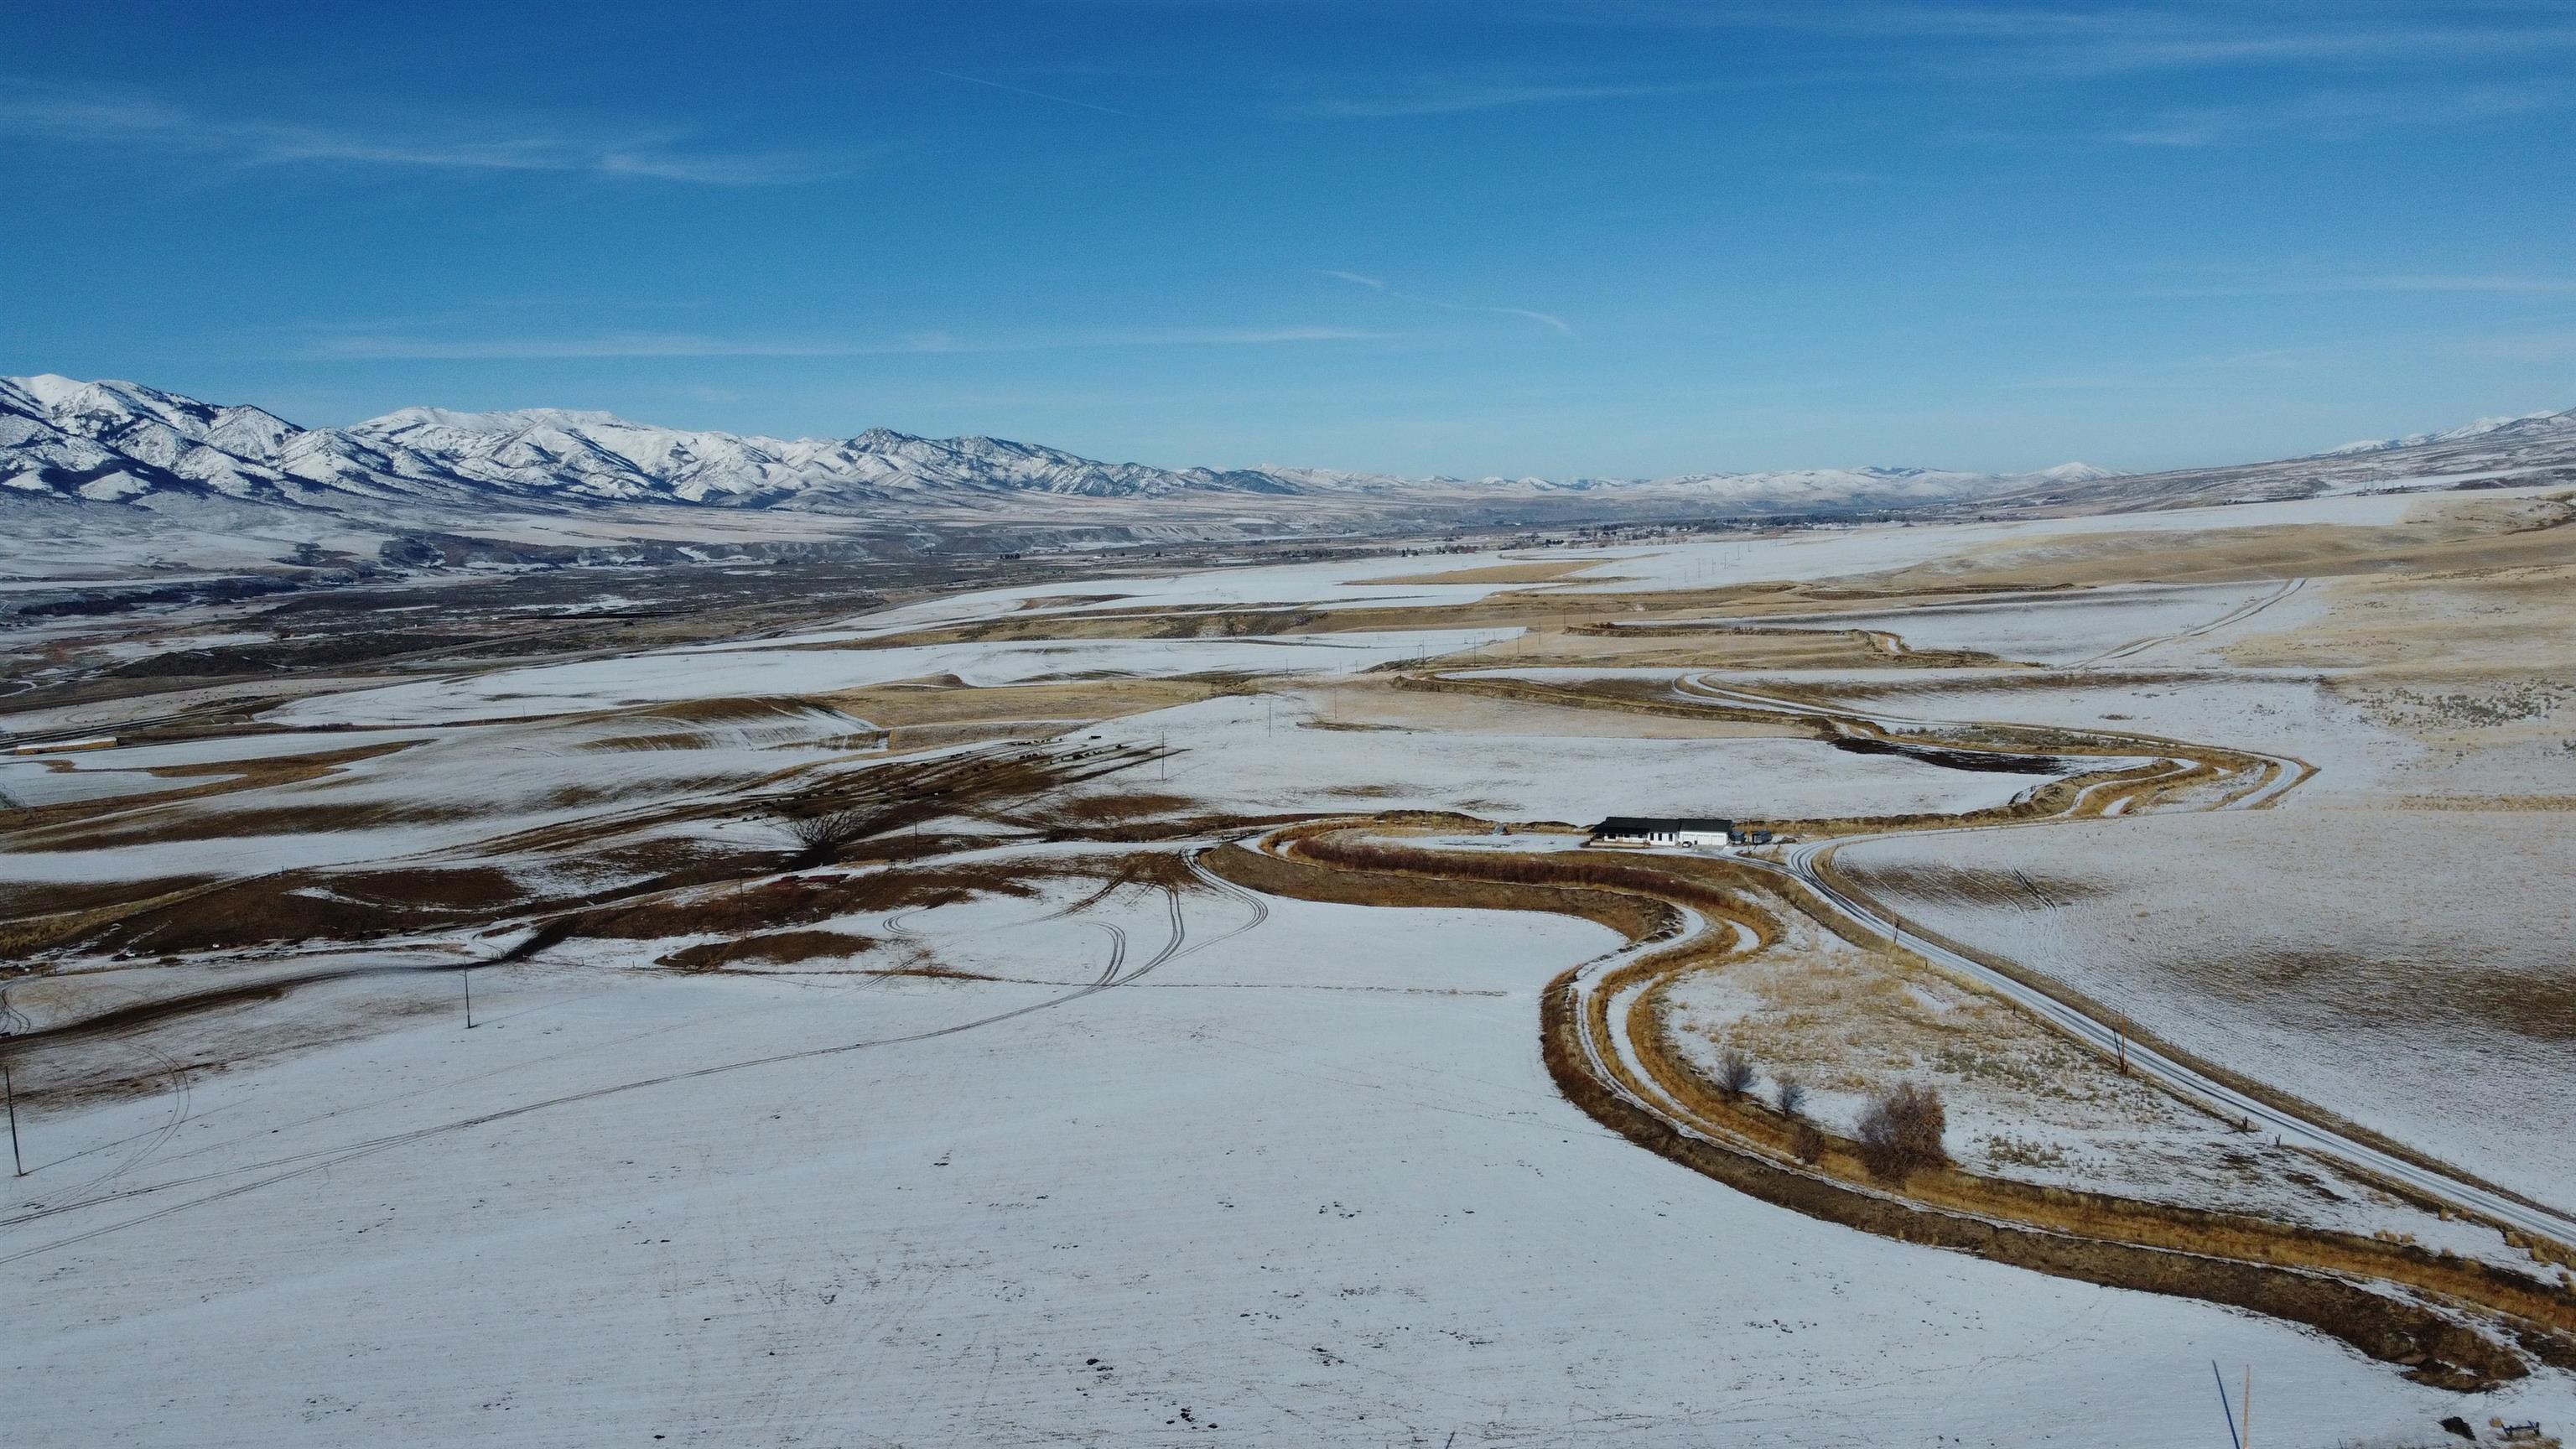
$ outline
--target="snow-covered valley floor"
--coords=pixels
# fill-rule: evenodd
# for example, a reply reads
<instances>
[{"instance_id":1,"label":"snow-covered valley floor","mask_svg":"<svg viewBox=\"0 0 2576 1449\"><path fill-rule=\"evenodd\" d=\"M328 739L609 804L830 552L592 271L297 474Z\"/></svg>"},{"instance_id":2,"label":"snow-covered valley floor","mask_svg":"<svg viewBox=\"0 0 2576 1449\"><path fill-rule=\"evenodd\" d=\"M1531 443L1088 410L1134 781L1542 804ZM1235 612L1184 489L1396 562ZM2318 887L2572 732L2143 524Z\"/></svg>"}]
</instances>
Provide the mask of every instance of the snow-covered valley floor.
<instances>
[{"instance_id":1,"label":"snow-covered valley floor","mask_svg":"<svg viewBox=\"0 0 2576 1449\"><path fill-rule=\"evenodd\" d=\"M1596 927L1544 918L1273 903L1260 926L1232 899L1190 897L1187 934L1210 944L1128 984L953 1034L616 1090L624 1085L784 1053L930 1032L1061 997L1060 988L990 983L599 975L572 964L488 973L471 1034L454 1014L32 1128L36 1162L4 1233L11 1419L27 1443L209 1446L372 1443L667 1444L2167 1444L2205 1438L2208 1360L2255 1365L2266 1418L2288 1442L2329 1444L2429 1423L2459 1405L2315 1336L2211 1306L2089 1287L1857 1234L1725 1192L1606 1133L1554 1093L1529 1030L1538 985L1610 939ZM2556 1379L2481 1405L2558 1420L2576 1406ZM1067 922L1051 958L1087 964L1100 942Z\"/></svg>"},{"instance_id":2,"label":"snow-covered valley floor","mask_svg":"<svg viewBox=\"0 0 2576 1449\"><path fill-rule=\"evenodd\" d=\"M425 610L396 648L265 603L43 628L11 645L33 702L5 722L41 752L0 757L0 980L28 1170L0 1209L0 1419L11 1445L1576 1445L2217 1443L2210 1363L2253 1372L2266 1444L2419 1449L2443 1416L2576 1419L2576 1377L2554 1369L2472 1396L2420 1386L2316 1331L2192 1300L2100 1288L1801 1217L1640 1149L1565 1099L1540 1061L1540 989L1617 938L1570 916L1258 900L1186 871L1188 852L1289 817L1448 811L1451 844L1605 858L1563 831L1493 838L1486 822L1683 814L1832 822L2003 810L2066 775L2197 742L2305 761L2261 811L2189 815L2235 789L2140 796L2142 816L1889 837L1844 860L1884 900L2254 1077L2509 1187L2567 1204L2563 827L2576 798L2566 540L2514 500L2358 498L2164 514L1151 572L1158 564L884 598L844 578L807 613L767 608L762 577L724 575L741 627L686 629L686 579L568 576L511 608L541 622L471 635L472 590L450 579L372 620ZM1814 1072L1816 1118L1841 1131L1886 1080L1949 1081L1953 1157L2029 1181L2262 1213L2279 1183L2223 1181L2227 1125L2175 1097L2034 1115L2030 1101L2104 1068L2070 1037L1948 975L1897 983L1818 928L1674 995L1700 1069L1740 1039ZM1722 708L1730 689L1899 718L2168 738L2011 771L1950 754L1839 749L1807 715ZM2031 1072L1940 1073L1943 1023L1992 1018ZM2399 1220L2373 1204L2281 1214L2362 1233ZM2428 1246L2493 1234L2411 1205Z\"/></svg>"}]
</instances>

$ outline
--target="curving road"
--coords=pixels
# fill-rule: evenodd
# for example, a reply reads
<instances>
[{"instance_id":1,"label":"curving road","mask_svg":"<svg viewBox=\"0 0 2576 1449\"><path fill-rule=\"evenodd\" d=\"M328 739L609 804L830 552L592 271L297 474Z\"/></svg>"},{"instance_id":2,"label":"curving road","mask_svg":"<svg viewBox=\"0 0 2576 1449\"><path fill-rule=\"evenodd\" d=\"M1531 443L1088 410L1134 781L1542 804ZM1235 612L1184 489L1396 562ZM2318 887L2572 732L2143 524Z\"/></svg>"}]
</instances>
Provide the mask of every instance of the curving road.
<instances>
[{"instance_id":1,"label":"curving road","mask_svg":"<svg viewBox=\"0 0 2576 1449\"><path fill-rule=\"evenodd\" d=\"M2209 1105L2220 1114L2276 1133L2284 1141L2331 1157L2508 1226L2565 1242L2576 1235L2576 1217L2491 1189L2427 1165L2385 1151L2238 1090L2135 1040L2047 992L1919 935L1903 933L1906 947L2018 1004L2064 1032L2109 1053L2124 1052L2131 1069ZM1738 856L1744 865L1793 878L1863 928L1895 939L1904 929L1901 922L1833 883L1820 868L1840 846L1879 836L1789 846L1781 862Z\"/></svg>"},{"instance_id":2,"label":"curving road","mask_svg":"<svg viewBox=\"0 0 2576 1449\"><path fill-rule=\"evenodd\" d=\"M2379 1148L2237 1089L2134 1039L2052 994L1915 933L1903 935L1910 949L2020 1005L2059 1029L2107 1053L2124 1053L2132 1068L2175 1090L2201 1100L2220 1115L2277 1134L2284 1143L2294 1143L2507 1226L2555 1239L2576 1242L2576 1217ZM1778 862L1747 855L1735 857L1746 865L1794 879L1866 931L1895 939L1906 931L1901 920L1831 881L1825 868L1840 847L1895 834L1886 832L1788 846ZM1931 720L1825 708L1717 684L1705 673L1683 678L1680 693L1728 704L1832 721L1859 720L1880 728L1974 729L1969 722ZM2315 767L2293 757L2229 747L2227 753L2261 761L2259 779L2236 783L2209 810L2266 809L2315 773ZM2145 752L2172 751L2178 742L2088 728L2085 733L2138 743ZM2298 580L2243 613L2289 596ZM1960 829L2028 828L2046 821L2012 826L1969 826Z\"/></svg>"}]
</instances>

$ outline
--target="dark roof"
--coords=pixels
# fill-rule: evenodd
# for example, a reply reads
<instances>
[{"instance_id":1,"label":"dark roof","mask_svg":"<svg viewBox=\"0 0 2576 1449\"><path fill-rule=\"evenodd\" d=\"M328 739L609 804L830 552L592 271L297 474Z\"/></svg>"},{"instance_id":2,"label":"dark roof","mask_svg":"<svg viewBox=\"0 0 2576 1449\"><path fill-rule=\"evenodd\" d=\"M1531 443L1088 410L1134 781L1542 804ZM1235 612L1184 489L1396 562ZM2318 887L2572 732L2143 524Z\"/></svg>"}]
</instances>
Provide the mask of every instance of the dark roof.
<instances>
[{"instance_id":1,"label":"dark roof","mask_svg":"<svg viewBox=\"0 0 2576 1449\"><path fill-rule=\"evenodd\" d=\"M1611 816L1604 819L1592 830L1595 835L1645 835L1657 833L1698 832L1731 832L1735 827L1735 821L1713 817L1639 817Z\"/></svg>"}]
</instances>

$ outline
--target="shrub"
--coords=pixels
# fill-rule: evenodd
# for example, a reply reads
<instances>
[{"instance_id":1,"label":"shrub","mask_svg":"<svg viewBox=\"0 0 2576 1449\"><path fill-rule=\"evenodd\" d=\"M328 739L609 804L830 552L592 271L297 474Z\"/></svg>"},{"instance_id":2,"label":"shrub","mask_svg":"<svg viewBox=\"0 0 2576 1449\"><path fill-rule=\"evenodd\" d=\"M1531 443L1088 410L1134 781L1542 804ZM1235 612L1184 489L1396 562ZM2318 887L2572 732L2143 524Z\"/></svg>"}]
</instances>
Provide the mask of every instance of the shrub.
<instances>
[{"instance_id":1,"label":"shrub","mask_svg":"<svg viewBox=\"0 0 2576 1449\"><path fill-rule=\"evenodd\" d=\"M1876 1098L1861 1115L1857 1124L1857 1140L1863 1162L1872 1175L1888 1182L1900 1182L1915 1172L1943 1166L1949 1161L1942 1139L1946 1126L1946 1109L1937 1090L1905 1082Z\"/></svg>"},{"instance_id":2,"label":"shrub","mask_svg":"<svg viewBox=\"0 0 2576 1449\"><path fill-rule=\"evenodd\" d=\"M1739 1100L1750 1091L1759 1076L1750 1058L1739 1050L1730 1048L1722 1056L1718 1074L1718 1085L1730 1101Z\"/></svg>"},{"instance_id":3,"label":"shrub","mask_svg":"<svg viewBox=\"0 0 2576 1449\"><path fill-rule=\"evenodd\" d=\"M1783 1115L1794 1119L1802 1117L1807 1098L1807 1090L1802 1081L1790 1076L1783 1076L1776 1081L1775 1098L1778 1108Z\"/></svg>"},{"instance_id":4,"label":"shrub","mask_svg":"<svg viewBox=\"0 0 2576 1449\"><path fill-rule=\"evenodd\" d=\"M832 863L844 849L886 828L891 822L885 813L852 807L811 815L782 817L778 823L794 843L791 869Z\"/></svg>"},{"instance_id":5,"label":"shrub","mask_svg":"<svg viewBox=\"0 0 2576 1449\"><path fill-rule=\"evenodd\" d=\"M1796 1122L1792 1132L1791 1147L1798 1161L1812 1166L1820 1160L1827 1144L1825 1134L1812 1122L1802 1118Z\"/></svg>"}]
</instances>

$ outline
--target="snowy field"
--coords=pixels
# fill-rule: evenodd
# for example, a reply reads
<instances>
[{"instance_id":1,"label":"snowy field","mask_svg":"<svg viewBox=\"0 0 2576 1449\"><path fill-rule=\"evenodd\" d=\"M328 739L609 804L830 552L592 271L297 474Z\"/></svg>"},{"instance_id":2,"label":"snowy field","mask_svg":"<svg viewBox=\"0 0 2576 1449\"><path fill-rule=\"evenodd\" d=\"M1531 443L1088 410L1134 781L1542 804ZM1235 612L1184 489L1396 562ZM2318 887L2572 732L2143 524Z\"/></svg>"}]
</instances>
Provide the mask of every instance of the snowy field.
<instances>
[{"instance_id":1,"label":"snowy field","mask_svg":"<svg viewBox=\"0 0 2576 1449\"><path fill-rule=\"evenodd\" d=\"M2576 1208L2576 1142L2563 1128L2576 1118L2576 975L2565 946L2576 934L2576 903L2555 863L2576 857L2576 815L2505 812L2288 811L2154 817L2014 830L1936 833L1849 845L1838 858L1861 883L1928 927L1992 950L2118 1010L2185 1049L2337 1111L2356 1122L2561 1208Z\"/></svg>"},{"instance_id":2,"label":"snowy field","mask_svg":"<svg viewBox=\"0 0 2576 1449\"><path fill-rule=\"evenodd\" d=\"M2045 675L1974 670L1837 670L1828 677L1800 674L1726 673L1720 681L1760 691L1767 682L1815 691L1866 714L1932 721L1984 721L2130 732L2291 756L2317 766L2320 774L2284 799L2282 809L2292 809L2377 791L2426 752L2420 743L2375 721L2311 671L2162 672L2104 682L2075 671Z\"/></svg>"},{"instance_id":3,"label":"snowy field","mask_svg":"<svg viewBox=\"0 0 2576 1449\"><path fill-rule=\"evenodd\" d=\"M2288 1443L2419 1442L2461 1399L2415 1386L2319 1337L2207 1305L2094 1288L1857 1234L1732 1194L1605 1133L1554 1093L1529 1030L1540 984L1608 939L1583 923L1278 903L1254 930L1238 904L1190 898L1190 953L1131 983L1066 1001L1060 988L947 982L679 978L532 966L477 982L484 1026L439 1017L158 1097L32 1124L38 1164L0 1238L13 1333L5 1367L14 1431L30 1443L206 1447L376 1443L665 1444L2178 1444L2207 1440L2209 1360L2254 1365L2265 1418ZM2576 1399L2553 1378L2476 1401L2475 1412L2565 1420ZM885 1045L662 1078L866 1042Z\"/></svg>"},{"instance_id":4,"label":"snowy field","mask_svg":"<svg viewBox=\"0 0 2576 1449\"><path fill-rule=\"evenodd\" d=\"M1393 687L1387 666L1570 683L1696 678L1893 716L2122 730L2296 757L2320 769L2273 810L1917 835L1847 847L1843 863L1907 914L2056 978L2200 1054L2543 1201L2576 1207L2570 813L2498 808L2497 790L2576 799L2549 630L2512 658L2519 604L2440 568L2460 597L2386 601L2381 577L2207 568L2205 534L2376 536L2452 502L2348 497L2083 519L1852 529L1161 572L1159 563L931 597L866 614L855 586L741 627L497 643L134 688L54 689L35 672L311 634L212 606L16 641L45 708L10 717L18 732L165 734L162 742L0 763L0 788L28 807L0 845L11 927L82 916L131 883L260 876L130 933L70 937L47 979L0 978L16 1030L343 966L369 971L74 1041L18 1078L30 1164L0 1221L10 1444L979 1445L2210 1444L2209 1360L2254 1368L2266 1443L2419 1449L2443 1416L2576 1417L2576 1378L2555 1372L2476 1398L2425 1389L2317 1334L2195 1302L2103 1290L1825 1225L1750 1199L1611 1136L1558 1094L1537 1058L1541 986L1614 943L1603 928L1555 917L1314 905L1189 885L1171 860L1113 889L1094 873L1286 814L1430 810L1585 823L1606 815L1885 816L1993 807L2046 779L1840 750L1781 726ZM1879 1020L1835 1015L1831 977L1861 956L1803 925L1771 962L1678 985L1671 1007L1703 1058L1731 1033L1816 1047L1817 1113L1846 1125L1882 1076L1951 1073L1959 1160L2004 1175L2371 1229L2389 1205L2290 1202L2296 1152L2237 1182L2224 1129L2139 1086L2034 1105L2026 1079L1943 1051L1979 1032L2062 1077L2101 1063L1949 977L1888 987ZM1660 611L1769 628L1870 629L2050 667L1726 668L1725 661L1864 659L1859 646L1754 648L1565 627ZM1369 609L1364 632L1096 640L1102 612ZM2488 622L2512 676L2458 683L2396 669L2425 636L2381 625L2445 608ZM2137 584L1979 593L2012 560L2079 561L2114 541ZM874 822L852 855L799 855L779 806L805 793ZM548 618L673 606L642 572L522 601ZM477 969L470 1033L450 961L491 958L556 911L582 927L526 964ZM1750 606L1683 595L1767 580L1817 585ZM305 938L305 898L330 900L347 938ZM1018 638L942 643L936 629L998 621ZM2406 1229L2451 1246L2485 1231L2435 1218ZM1552 834L1477 844L1573 849Z\"/></svg>"},{"instance_id":5,"label":"snowy field","mask_svg":"<svg viewBox=\"0 0 2576 1449\"><path fill-rule=\"evenodd\" d=\"M789 769L822 765L879 748L866 721L813 707L753 708L741 717L687 723L649 715L525 721L491 726L266 736L100 751L76 757L85 764L275 760L290 742L303 751L385 748L387 752L337 765L318 778L241 789L178 809L178 817L111 818L88 826L76 847L0 849L0 881L62 882L230 875L413 858L514 832L691 795L740 794ZM98 768L69 777L131 780L131 771ZM200 782L183 776L154 782L167 789Z\"/></svg>"},{"instance_id":6,"label":"snowy field","mask_svg":"<svg viewBox=\"0 0 2576 1449\"><path fill-rule=\"evenodd\" d=\"M2023 593L1909 608L1782 612L1709 620L1713 624L1766 629L1866 630L1891 632L1918 651L1976 650L2013 660L2059 666L2155 664L2161 666L2207 661L2211 651L2250 629L2280 627L2268 613L2288 596L2282 586L2268 581L2253 585L2185 586L2118 586L2084 590Z\"/></svg>"},{"instance_id":7,"label":"snowy field","mask_svg":"<svg viewBox=\"0 0 2576 1449\"><path fill-rule=\"evenodd\" d=\"M1106 740L1164 744L1183 751L1159 771L1149 788L1187 795L1211 809L1249 815L1299 811L1454 810L1499 819L1589 823L1606 814L1778 817L1964 810L2006 801L2037 777L1954 771L1897 756L1853 755L1805 738L1650 739L1532 733L1464 732L1338 722L1328 701L1290 694L1274 700L1234 695L1112 721L1085 732ZM1143 782L1123 777L1103 790L1138 788Z\"/></svg>"},{"instance_id":8,"label":"snowy field","mask_svg":"<svg viewBox=\"0 0 2576 1449\"><path fill-rule=\"evenodd\" d=\"M800 641L782 640L766 647L679 650L497 671L462 680L420 681L297 701L273 713L277 723L298 726L337 724L382 725L529 717L713 698L815 694L947 674L977 686L1084 677L1171 677L1209 672L1349 674L1391 662L1444 655L1509 640L1516 630L1434 630L1234 639L1086 640L1022 644L986 643L870 649L789 647Z\"/></svg>"},{"instance_id":9,"label":"snowy field","mask_svg":"<svg viewBox=\"0 0 2576 1449\"><path fill-rule=\"evenodd\" d=\"M1680 590L1772 581L1804 582L1872 574L1946 559L1971 557L2000 544L2020 546L2121 534L2154 534L2308 524L2383 527L2405 520L2415 501L2396 496L2374 496L2003 523L1908 526L1868 525L1741 537L1723 534L1652 545L1577 546L1211 569L1172 574L1121 575L964 593L881 611L781 642L847 642L1008 615L1074 615L1145 608L1176 610L1245 607L1439 606L1469 604L1501 592L1621 593ZM1515 583L1496 581L1383 583L1385 579L1431 580L1518 564L1547 564L1570 569L1562 579Z\"/></svg>"}]
</instances>

